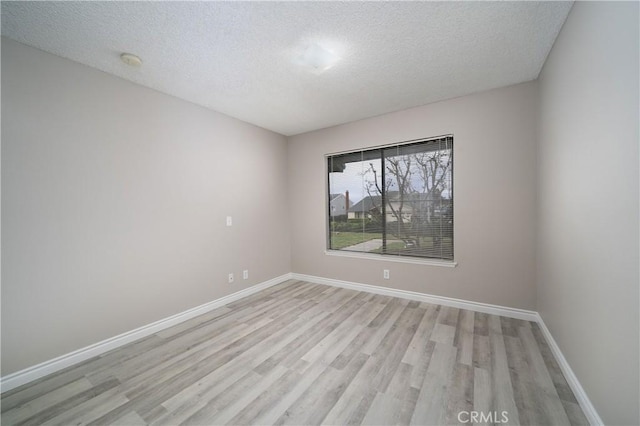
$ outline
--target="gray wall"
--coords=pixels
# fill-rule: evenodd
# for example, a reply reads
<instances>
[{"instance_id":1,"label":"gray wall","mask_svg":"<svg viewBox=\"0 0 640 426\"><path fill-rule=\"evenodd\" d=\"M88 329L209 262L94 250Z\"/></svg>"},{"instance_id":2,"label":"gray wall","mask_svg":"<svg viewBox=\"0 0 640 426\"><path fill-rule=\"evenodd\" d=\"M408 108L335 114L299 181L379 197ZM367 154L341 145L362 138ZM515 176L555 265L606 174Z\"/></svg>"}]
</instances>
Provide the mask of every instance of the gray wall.
<instances>
[{"instance_id":1,"label":"gray wall","mask_svg":"<svg viewBox=\"0 0 640 426\"><path fill-rule=\"evenodd\" d=\"M3 38L2 50L2 375L39 363L291 271L286 186L286 139L282 136ZM236 273L236 285L227 284L227 273ZM233 215L234 227L225 227L225 216ZM240 271L250 269L250 280L242 281Z\"/></svg>"},{"instance_id":2,"label":"gray wall","mask_svg":"<svg viewBox=\"0 0 640 426\"><path fill-rule=\"evenodd\" d=\"M638 228L639 92L639 53L638 3L580 3L575 4L541 74L540 85L540 128L538 190L538 310L605 423L622 425L639 424L639 315Z\"/></svg>"},{"instance_id":3,"label":"gray wall","mask_svg":"<svg viewBox=\"0 0 640 426\"><path fill-rule=\"evenodd\" d=\"M534 266L535 184L535 141L537 97L537 83L532 82L429 105L296 136L289 138L289 184L292 231L292 266L293 272L527 309L535 309ZM386 261L348 258L325 255L326 241L326 179L320 177L325 176L325 154L445 134L454 133L455 251L456 268L396 263ZM382 280L382 269L390 269L391 280Z\"/></svg>"}]
</instances>

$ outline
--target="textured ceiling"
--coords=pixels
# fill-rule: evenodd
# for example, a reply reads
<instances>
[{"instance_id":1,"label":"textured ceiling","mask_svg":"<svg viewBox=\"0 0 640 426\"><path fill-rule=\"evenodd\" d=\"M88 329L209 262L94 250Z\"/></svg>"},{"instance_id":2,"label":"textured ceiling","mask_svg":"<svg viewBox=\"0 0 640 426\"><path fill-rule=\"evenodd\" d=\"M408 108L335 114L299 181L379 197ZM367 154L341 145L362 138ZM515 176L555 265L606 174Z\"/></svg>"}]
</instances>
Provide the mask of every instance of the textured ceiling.
<instances>
[{"instance_id":1,"label":"textured ceiling","mask_svg":"<svg viewBox=\"0 0 640 426\"><path fill-rule=\"evenodd\" d=\"M489 89L531 80L537 77L572 4L567 2L13 2L2 1L2 34L7 37L286 135L296 134ZM317 74L295 63L295 59L313 42L332 50L343 59L327 71ZM121 52L135 53L143 59L143 65L137 69L126 66L118 59Z\"/></svg>"}]
</instances>

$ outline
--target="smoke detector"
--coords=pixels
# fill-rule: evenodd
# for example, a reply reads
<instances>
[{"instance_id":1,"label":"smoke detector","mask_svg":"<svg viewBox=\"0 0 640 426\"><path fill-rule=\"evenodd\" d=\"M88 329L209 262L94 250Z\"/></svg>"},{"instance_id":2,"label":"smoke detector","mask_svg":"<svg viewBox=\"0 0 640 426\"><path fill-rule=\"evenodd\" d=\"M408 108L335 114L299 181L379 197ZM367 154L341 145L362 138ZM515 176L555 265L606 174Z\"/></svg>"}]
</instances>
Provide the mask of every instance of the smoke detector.
<instances>
[{"instance_id":1,"label":"smoke detector","mask_svg":"<svg viewBox=\"0 0 640 426\"><path fill-rule=\"evenodd\" d=\"M142 62L142 60L136 55L129 53L122 53L120 56L121 60L126 64L133 67L137 67L141 66Z\"/></svg>"}]
</instances>

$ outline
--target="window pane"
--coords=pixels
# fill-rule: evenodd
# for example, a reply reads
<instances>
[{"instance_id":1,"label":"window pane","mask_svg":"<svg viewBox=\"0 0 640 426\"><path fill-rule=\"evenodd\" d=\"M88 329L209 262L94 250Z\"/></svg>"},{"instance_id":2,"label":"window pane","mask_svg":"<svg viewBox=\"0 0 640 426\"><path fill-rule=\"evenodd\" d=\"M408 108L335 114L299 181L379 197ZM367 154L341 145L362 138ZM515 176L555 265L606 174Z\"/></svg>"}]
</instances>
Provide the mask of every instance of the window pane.
<instances>
[{"instance_id":1,"label":"window pane","mask_svg":"<svg viewBox=\"0 0 640 426\"><path fill-rule=\"evenodd\" d=\"M380 186L381 182L379 175L380 167L380 160L369 153L354 153L347 156L331 157L329 161L329 210L330 225L329 248L336 250L367 252L377 249L382 245L379 216L369 194L375 192L376 181Z\"/></svg>"},{"instance_id":2,"label":"window pane","mask_svg":"<svg viewBox=\"0 0 640 426\"><path fill-rule=\"evenodd\" d=\"M453 233L451 193L451 169L452 159L450 147L445 139L418 144L400 146L385 150L385 175L387 195L387 254L447 259L453 259Z\"/></svg>"}]
</instances>

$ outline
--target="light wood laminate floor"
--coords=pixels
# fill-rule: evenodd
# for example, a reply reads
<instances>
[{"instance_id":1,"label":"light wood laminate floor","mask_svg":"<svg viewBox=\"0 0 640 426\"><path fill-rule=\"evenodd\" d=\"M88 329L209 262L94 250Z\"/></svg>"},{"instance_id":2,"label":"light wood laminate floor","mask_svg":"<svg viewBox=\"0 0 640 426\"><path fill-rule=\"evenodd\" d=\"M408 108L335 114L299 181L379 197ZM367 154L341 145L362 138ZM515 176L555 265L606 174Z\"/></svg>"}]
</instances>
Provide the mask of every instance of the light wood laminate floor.
<instances>
[{"instance_id":1,"label":"light wood laminate floor","mask_svg":"<svg viewBox=\"0 0 640 426\"><path fill-rule=\"evenodd\" d=\"M153 424L299 424L457 424L468 421L474 412L483 413L485 422L531 425L588 424L536 323L367 293L290 280L173 327L2 395L2 425Z\"/></svg>"}]
</instances>

